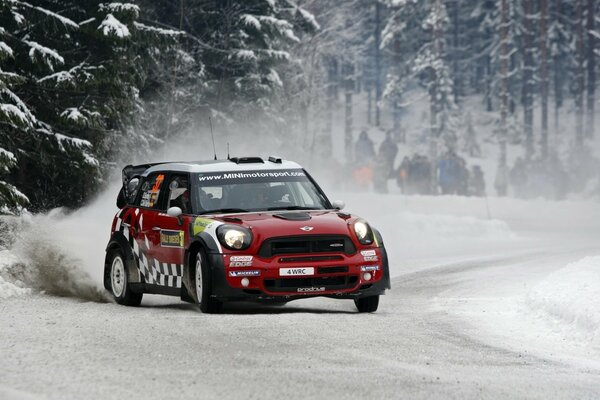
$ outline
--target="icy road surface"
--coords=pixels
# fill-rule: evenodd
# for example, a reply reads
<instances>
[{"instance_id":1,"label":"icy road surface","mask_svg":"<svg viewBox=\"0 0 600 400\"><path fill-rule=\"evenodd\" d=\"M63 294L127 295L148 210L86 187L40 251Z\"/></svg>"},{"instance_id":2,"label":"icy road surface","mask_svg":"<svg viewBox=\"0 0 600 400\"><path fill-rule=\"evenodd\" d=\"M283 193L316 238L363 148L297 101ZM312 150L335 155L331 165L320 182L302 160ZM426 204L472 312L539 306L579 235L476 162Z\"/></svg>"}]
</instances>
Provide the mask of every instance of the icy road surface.
<instances>
[{"instance_id":1,"label":"icy road surface","mask_svg":"<svg viewBox=\"0 0 600 400\"><path fill-rule=\"evenodd\" d=\"M141 308L129 308L110 303L99 303L35 294L13 296L0 301L0 399L79 399L338 398L555 398L600 399L600 333L597 295L600 247L600 206L589 203L563 203L493 200L490 204L490 220L483 199L382 197L377 199L347 195L348 208L368 218L383 234L392 260L392 290L381 299L379 312L370 315L356 314L353 302L327 299L309 299L275 307L247 304L229 305L222 315L202 315L193 306L168 297L147 296Z\"/></svg>"}]
</instances>

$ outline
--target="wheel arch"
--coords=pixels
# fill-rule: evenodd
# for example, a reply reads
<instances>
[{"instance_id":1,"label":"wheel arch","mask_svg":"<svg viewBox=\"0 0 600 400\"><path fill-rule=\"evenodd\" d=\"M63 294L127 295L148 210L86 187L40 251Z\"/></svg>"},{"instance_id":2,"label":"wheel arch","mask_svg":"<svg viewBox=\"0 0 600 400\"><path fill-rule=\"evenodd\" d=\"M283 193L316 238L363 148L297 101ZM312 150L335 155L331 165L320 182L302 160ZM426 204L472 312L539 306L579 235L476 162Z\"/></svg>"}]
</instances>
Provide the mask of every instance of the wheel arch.
<instances>
[{"instance_id":1,"label":"wheel arch","mask_svg":"<svg viewBox=\"0 0 600 400\"><path fill-rule=\"evenodd\" d=\"M186 300L187 297L197 301L195 290L191 290L195 284L195 259L191 259L200 251L203 251L207 257L207 262L210 262L208 255L221 253L215 238L207 232L201 232L193 237L190 244L186 250L184 256L184 265L182 281L182 299ZM212 269L214 267L212 263L208 266Z\"/></svg>"},{"instance_id":2,"label":"wheel arch","mask_svg":"<svg viewBox=\"0 0 600 400\"><path fill-rule=\"evenodd\" d=\"M106 248L104 267L103 281L105 289L110 290L111 288L110 278L111 260L112 251L120 250L124 257L124 262L126 263L128 283L137 283L141 282L139 271L137 267L133 252L128 241L121 232L114 232Z\"/></svg>"}]
</instances>

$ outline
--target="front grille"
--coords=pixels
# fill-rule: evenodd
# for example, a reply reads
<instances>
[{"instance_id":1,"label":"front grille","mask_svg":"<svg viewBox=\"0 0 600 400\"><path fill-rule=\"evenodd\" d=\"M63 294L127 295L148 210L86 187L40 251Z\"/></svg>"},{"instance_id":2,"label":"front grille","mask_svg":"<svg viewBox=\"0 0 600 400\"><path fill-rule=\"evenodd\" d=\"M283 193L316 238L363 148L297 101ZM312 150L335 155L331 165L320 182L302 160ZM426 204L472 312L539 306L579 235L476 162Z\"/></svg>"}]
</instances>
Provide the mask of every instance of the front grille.
<instances>
[{"instance_id":1,"label":"front grille","mask_svg":"<svg viewBox=\"0 0 600 400\"><path fill-rule=\"evenodd\" d=\"M336 252L350 254L354 254L356 250L352 242L348 237L344 236L323 235L321 236L305 235L303 236L285 237L271 238L264 241L259 251L259 257L270 257L283 254L300 254L313 253Z\"/></svg>"},{"instance_id":2,"label":"front grille","mask_svg":"<svg viewBox=\"0 0 600 400\"><path fill-rule=\"evenodd\" d=\"M324 274L343 273L347 273L348 271L348 267L346 266L335 266L331 267L318 267L317 270L318 274Z\"/></svg>"},{"instance_id":3,"label":"front grille","mask_svg":"<svg viewBox=\"0 0 600 400\"><path fill-rule=\"evenodd\" d=\"M350 289L355 287L358 281L358 276L335 276L333 277L318 277L296 278L269 279L264 281L265 288L271 292L297 292L297 289L302 288L324 288L324 291Z\"/></svg>"},{"instance_id":4,"label":"front grille","mask_svg":"<svg viewBox=\"0 0 600 400\"><path fill-rule=\"evenodd\" d=\"M284 263L289 262L308 262L331 261L340 261L345 259L341 256L334 255L336 256L309 256L301 257L303 256L291 257L281 257L278 261Z\"/></svg>"}]
</instances>

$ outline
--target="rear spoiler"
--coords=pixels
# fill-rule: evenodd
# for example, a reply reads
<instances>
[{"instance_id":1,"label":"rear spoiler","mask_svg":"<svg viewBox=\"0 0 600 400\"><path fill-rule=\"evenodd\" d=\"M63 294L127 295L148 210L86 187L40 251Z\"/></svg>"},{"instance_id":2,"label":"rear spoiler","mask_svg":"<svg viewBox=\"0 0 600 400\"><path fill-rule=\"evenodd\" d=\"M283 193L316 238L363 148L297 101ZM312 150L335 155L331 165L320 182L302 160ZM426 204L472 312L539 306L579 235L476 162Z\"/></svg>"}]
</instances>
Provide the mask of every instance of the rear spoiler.
<instances>
[{"instance_id":1,"label":"rear spoiler","mask_svg":"<svg viewBox=\"0 0 600 400\"><path fill-rule=\"evenodd\" d=\"M164 164L162 163L152 163L150 164L132 165L128 165L123 168L122 173L122 187L117 204L121 208L127 203L127 199L130 199L133 193L129 193L128 187L131 180L135 178L139 178L147 169L156 165ZM121 198L121 194L124 196Z\"/></svg>"}]
</instances>

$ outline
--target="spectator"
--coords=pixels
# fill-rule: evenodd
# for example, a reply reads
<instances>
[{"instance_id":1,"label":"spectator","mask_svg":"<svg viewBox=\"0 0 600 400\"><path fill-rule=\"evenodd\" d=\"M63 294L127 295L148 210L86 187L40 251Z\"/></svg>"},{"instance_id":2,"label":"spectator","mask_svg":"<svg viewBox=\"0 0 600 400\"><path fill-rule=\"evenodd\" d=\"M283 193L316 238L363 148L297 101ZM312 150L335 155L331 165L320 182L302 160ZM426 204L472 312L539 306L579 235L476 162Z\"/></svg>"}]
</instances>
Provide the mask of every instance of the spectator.
<instances>
[{"instance_id":1,"label":"spectator","mask_svg":"<svg viewBox=\"0 0 600 400\"><path fill-rule=\"evenodd\" d=\"M355 167L362 167L371 164L375 158L375 154L374 145L372 141L369 137L366 131L363 130L360 134L358 139L355 145Z\"/></svg>"}]
</instances>

